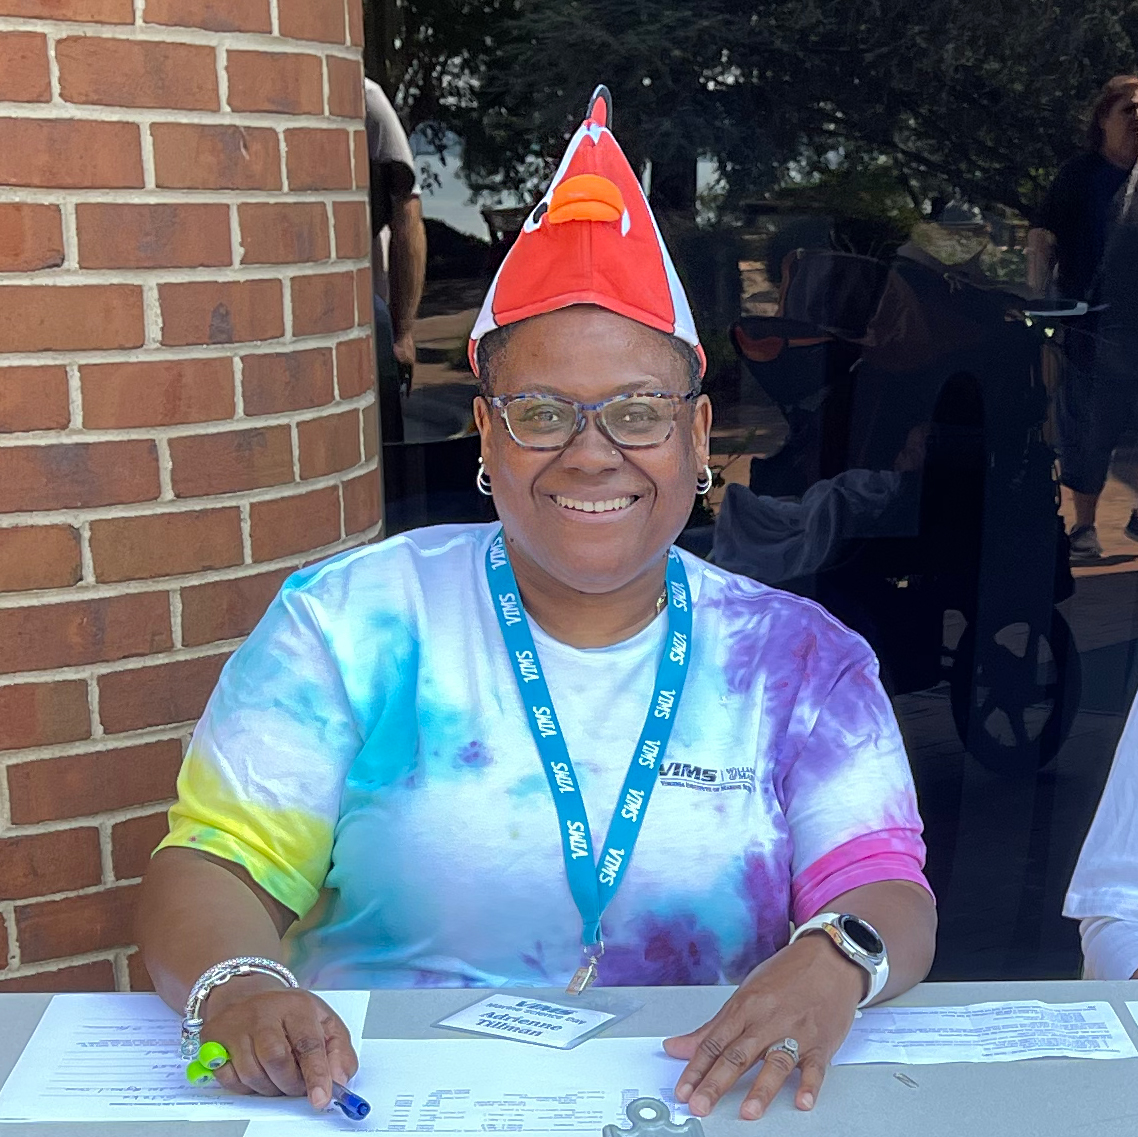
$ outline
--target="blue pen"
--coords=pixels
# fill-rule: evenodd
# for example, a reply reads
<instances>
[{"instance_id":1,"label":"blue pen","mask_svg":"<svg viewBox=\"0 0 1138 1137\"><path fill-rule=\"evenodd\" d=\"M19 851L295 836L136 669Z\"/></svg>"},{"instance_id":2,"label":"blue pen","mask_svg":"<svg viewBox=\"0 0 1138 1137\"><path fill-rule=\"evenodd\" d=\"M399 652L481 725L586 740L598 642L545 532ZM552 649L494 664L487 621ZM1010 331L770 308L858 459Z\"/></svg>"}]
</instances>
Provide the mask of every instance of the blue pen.
<instances>
[{"instance_id":1,"label":"blue pen","mask_svg":"<svg viewBox=\"0 0 1138 1137\"><path fill-rule=\"evenodd\" d=\"M371 1112L371 1106L367 1101L338 1082L332 1081L333 1089L332 1100L349 1119L357 1121L362 1120Z\"/></svg>"}]
</instances>

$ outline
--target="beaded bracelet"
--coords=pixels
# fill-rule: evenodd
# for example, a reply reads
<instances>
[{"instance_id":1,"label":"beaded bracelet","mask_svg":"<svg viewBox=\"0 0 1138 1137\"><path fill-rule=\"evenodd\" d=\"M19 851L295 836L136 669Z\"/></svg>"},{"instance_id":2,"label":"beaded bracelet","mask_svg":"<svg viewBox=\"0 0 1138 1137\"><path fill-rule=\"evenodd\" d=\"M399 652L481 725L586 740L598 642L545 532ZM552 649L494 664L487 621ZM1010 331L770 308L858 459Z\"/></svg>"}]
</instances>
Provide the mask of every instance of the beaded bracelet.
<instances>
[{"instance_id":1,"label":"beaded bracelet","mask_svg":"<svg viewBox=\"0 0 1138 1137\"><path fill-rule=\"evenodd\" d=\"M180 1052L183 1059L192 1060L196 1058L201 1044L201 1031L204 1024L201 1015L202 1005L212 990L234 978L257 974L262 974L277 978L288 988L298 988L299 984L292 972L276 961L262 957L237 957L216 964L203 973L190 990L183 1012Z\"/></svg>"}]
</instances>

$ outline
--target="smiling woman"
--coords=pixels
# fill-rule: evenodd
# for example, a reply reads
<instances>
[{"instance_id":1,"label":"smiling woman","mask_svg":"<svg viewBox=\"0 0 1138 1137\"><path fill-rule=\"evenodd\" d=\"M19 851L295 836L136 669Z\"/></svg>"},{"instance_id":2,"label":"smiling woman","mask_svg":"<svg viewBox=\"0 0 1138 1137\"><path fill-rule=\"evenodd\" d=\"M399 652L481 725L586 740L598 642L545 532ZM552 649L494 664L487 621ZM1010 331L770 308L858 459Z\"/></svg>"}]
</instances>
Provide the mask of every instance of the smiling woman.
<instances>
[{"instance_id":1,"label":"smiling woman","mask_svg":"<svg viewBox=\"0 0 1138 1137\"><path fill-rule=\"evenodd\" d=\"M699 491L706 489L711 408L697 386L704 361L690 312L641 190L610 132L607 93L600 89L551 188L504 264L475 327L470 350L484 388L473 406L483 448L479 487L493 495L502 523L421 529L307 568L289 579L257 629L226 667L184 762L170 836L152 863L143 906L144 957L161 994L179 1007L200 975L231 957L286 958L307 987L462 986L736 983L741 986L710 1023L665 1045L687 1063L675 1093L702 1116L751 1065L762 1062L741 1114L758 1118L796 1064L803 1070L796 1103L808 1110L860 1003L900 992L924 976L932 959L936 912L922 873L924 844L905 752L867 644L810 602L714 568L672 547ZM202 1028L234 1057L217 1077L235 1092L306 1093L319 1106L356 1063L341 1021L312 993L244 972L212 992L186 1028L191 1043Z\"/></svg>"}]
</instances>

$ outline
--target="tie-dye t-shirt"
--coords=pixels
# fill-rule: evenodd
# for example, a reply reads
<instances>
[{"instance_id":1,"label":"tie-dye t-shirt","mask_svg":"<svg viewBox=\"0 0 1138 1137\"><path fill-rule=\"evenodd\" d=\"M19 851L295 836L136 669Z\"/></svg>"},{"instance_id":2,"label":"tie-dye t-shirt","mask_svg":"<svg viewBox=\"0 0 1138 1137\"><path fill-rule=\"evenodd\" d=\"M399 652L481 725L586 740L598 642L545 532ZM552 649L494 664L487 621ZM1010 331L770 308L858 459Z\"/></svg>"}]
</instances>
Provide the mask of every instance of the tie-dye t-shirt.
<instances>
[{"instance_id":1,"label":"tie-dye t-shirt","mask_svg":"<svg viewBox=\"0 0 1138 1137\"><path fill-rule=\"evenodd\" d=\"M579 965L581 921L566 882L557 816L492 607L483 563L497 526L438 526L351 551L294 574L224 670L186 755L166 844L197 848L243 865L266 890L302 918L287 937L289 960L304 983L319 987L562 985ZM869 646L814 604L683 555L694 603L693 656L671 739L629 869L605 917L601 983L614 985L734 982L787 943L790 928L851 888L885 879L924 882L921 826L904 748ZM600 848L647 711L667 628L666 612L635 637L611 647L580 650L532 628L588 812L594 846Z\"/></svg>"}]
</instances>

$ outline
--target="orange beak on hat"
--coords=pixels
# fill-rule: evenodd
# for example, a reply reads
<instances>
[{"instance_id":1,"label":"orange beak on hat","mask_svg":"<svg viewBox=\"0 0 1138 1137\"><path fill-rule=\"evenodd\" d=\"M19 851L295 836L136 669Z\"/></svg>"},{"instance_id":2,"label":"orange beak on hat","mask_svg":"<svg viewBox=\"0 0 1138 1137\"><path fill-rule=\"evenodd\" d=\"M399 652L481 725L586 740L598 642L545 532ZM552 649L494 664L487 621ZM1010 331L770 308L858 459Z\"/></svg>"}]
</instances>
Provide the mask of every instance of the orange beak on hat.
<instances>
[{"instance_id":1,"label":"orange beak on hat","mask_svg":"<svg viewBox=\"0 0 1138 1137\"><path fill-rule=\"evenodd\" d=\"M496 328L575 304L594 304L688 342L706 366L688 302L639 181L611 132L611 96L603 85L594 92L586 118L576 132L548 189L531 213L491 285L471 335L469 350L471 364L477 374L476 346L481 337Z\"/></svg>"},{"instance_id":2,"label":"orange beak on hat","mask_svg":"<svg viewBox=\"0 0 1138 1137\"><path fill-rule=\"evenodd\" d=\"M549 224L559 224L571 221L595 221L604 222L619 221L624 213L624 200L619 188L610 179L594 174L580 174L566 180L554 188L546 217Z\"/></svg>"}]
</instances>

